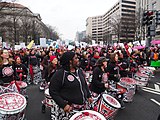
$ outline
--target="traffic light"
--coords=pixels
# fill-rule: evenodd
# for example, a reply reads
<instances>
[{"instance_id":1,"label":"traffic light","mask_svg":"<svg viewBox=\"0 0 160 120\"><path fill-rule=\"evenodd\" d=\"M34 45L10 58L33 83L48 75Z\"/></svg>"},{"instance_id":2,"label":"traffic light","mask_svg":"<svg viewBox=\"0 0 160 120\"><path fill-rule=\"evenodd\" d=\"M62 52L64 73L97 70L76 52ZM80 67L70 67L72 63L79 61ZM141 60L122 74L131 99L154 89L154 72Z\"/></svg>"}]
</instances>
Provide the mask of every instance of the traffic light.
<instances>
[{"instance_id":1,"label":"traffic light","mask_svg":"<svg viewBox=\"0 0 160 120\"><path fill-rule=\"evenodd\" d=\"M155 36L155 26L153 25L151 26L146 27L148 28L147 31L147 36Z\"/></svg>"},{"instance_id":2,"label":"traffic light","mask_svg":"<svg viewBox=\"0 0 160 120\"><path fill-rule=\"evenodd\" d=\"M156 19L155 17L156 21L156 25L160 25L160 11L156 11Z\"/></svg>"},{"instance_id":3,"label":"traffic light","mask_svg":"<svg viewBox=\"0 0 160 120\"><path fill-rule=\"evenodd\" d=\"M147 14L148 18L147 16L147 24L148 26L152 25L154 14L154 12L152 11L148 11Z\"/></svg>"},{"instance_id":4,"label":"traffic light","mask_svg":"<svg viewBox=\"0 0 160 120\"><path fill-rule=\"evenodd\" d=\"M148 16L148 11L145 11L143 14L142 24L143 26L147 24Z\"/></svg>"}]
</instances>

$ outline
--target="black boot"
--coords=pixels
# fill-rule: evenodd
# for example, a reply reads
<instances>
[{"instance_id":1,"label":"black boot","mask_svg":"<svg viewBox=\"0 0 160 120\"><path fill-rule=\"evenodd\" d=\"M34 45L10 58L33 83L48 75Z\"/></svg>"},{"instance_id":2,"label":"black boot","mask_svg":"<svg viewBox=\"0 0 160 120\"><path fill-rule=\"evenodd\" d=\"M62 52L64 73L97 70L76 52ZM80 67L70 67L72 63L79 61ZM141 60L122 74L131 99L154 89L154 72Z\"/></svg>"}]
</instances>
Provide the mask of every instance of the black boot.
<instances>
[{"instance_id":1,"label":"black boot","mask_svg":"<svg viewBox=\"0 0 160 120\"><path fill-rule=\"evenodd\" d=\"M123 100L120 100L121 108L119 109L125 109L125 106Z\"/></svg>"},{"instance_id":2,"label":"black boot","mask_svg":"<svg viewBox=\"0 0 160 120\"><path fill-rule=\"evenodd\" d=\"M46 111L46 107L43 103L42 108L42 113L45 113Z\"/></svg>"}]
</instances>

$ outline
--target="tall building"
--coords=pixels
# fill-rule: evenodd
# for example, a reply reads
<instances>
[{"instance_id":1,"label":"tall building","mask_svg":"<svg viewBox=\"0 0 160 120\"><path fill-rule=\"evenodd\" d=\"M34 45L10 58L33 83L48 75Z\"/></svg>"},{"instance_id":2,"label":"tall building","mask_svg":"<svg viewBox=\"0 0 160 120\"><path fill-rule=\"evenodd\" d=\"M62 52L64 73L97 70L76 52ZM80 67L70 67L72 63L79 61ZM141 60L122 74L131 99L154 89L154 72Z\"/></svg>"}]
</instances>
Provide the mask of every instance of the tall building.
<instances>
[{"instance_id":1,"label":"tall building","mask_svg":"<svg viewBox=\"0 0 160 120\"><path fill-rule=\"evenodd\" d=\"M91 37L93 41L94 40L96 41L99 42L97 41L102 41L103 39L103 30L102 32L103 26L103 21L102 23L103 19L103 16L94 16L96 17L91 17L87 18L86 23L87 21L86 26L86 35L87 37Z\"/></svg>"},{"instance_id":2,"label":"tall building","mask_svg":"<svg viewBox=\"0 0 160 120\"><path fill-rule=\"evenodd\" d=\"M119 0L111 9L104 14L99 16L91 17L87 18L86 22L86 35L89 36L94 40L99 41L103 41L104 43L117 42L132 41L136 38L134 38L135 34L135 14L136 4L135 0Z\"/></svg>"}]
</instances>

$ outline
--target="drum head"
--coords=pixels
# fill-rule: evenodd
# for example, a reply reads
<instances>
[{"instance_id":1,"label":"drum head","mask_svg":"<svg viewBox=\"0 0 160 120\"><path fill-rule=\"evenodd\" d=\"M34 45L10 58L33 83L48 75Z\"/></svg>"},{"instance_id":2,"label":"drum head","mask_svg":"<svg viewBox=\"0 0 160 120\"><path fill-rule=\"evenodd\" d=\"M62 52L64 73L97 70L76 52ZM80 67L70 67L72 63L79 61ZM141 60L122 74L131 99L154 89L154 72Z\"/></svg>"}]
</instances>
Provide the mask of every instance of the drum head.
<instances>
[{"instance_id":1,"label":"drum head","mask_svg":"<svg viewBox=\"0 0 160 120\"><path fill-rule=\"evenodd\" d=\"M26 105L26 100L24 96L20 94L16 93L4 93L6 94L1 94L0 97L0 113L3 114L13 114L18 113L24 109L25 109Z\"/></svg>"},{"instance_id":2,"label":"drum head","mask_svg":"<svg viewBox=\"0 0 160 120\"><path fill-rule=\"evenodd\" d=\"M21 88L26 88L27 87L27 83L26 83L22 81L16 81L16 84Z\"/></svg>"},{"instance_id":3,"label":"drum head","mask_svg":"<svg viewBox=\"0 0 160 120\"><path fill-rule=\"evenodd\" d=\"M138 72L137 71L135 75L140 77L147 78L148 78L148 75Z\"/></svg>"},{"instance_id":4,"label":"drum head","mask_svg":"<svg viewBox=\"0 0 160 120\"><path fill-rule=\"evenodd\" d=\"M73 115L69 120L106 120L104 116L99 113L95 111L89 110L83 110L85 111L81 111Z\"/></svg>"},{"instance_id":5,"label":"drum head","mask_svg":"<svg viewBox=\"0 0 160 120\"><path fill-rule=\"evenodd\" d=\"M133 79L128 77L124 77L120 79L120 82L124 83L128 85L132 85L136 84L136 81Z\"/></svg>"},{"instance_id":6,"label":"drum head","mask_svg":"<svg viewBox=\"0 0 160 120\"><path fill-rule=\"evenodd\" d=\"M111 106L115 108L120 108L121 106L119 102L113 97L107 94L103 94L102 96L105 102L106 102Z\"/></svg>"}]
</instances>

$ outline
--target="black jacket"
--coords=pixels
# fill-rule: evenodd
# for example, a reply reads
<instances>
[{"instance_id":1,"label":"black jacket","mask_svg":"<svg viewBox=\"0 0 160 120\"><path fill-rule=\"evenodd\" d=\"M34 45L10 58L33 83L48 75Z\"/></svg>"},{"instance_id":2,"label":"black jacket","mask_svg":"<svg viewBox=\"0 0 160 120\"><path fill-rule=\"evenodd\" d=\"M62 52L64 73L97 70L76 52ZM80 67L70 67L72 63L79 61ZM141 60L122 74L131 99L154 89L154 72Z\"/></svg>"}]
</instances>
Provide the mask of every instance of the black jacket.
<instances>
[{"instance_id":1,"label":"black jacket","mask_svg":"<svg viewBox=\"0 0 160 120\"><path fill-rule=\"evenodd\" d=\"M102 79L103 75L105 72L102 71L100 67L96 66L98 67L95 67L93 71L93 75L90 89L92 90L90 91L96 92L94 93L100 94L105 91L106 88L105 87Z\"/></svg>"},{"instance_id":2,"label":"black jacket","mask_svg":"<svg viewBox=\"0 0 160 120\"><path fill-rule=\"evenodd\" d=\"M116 64L116 62L111 62L108 64L107 71L109 72L108 79L111 80L116 81L114 82L119 82L120 79L118 79L120 78L115 76L118 75L119 68Z\"/></svg>"},{"instance_id":3,"label":"black jacket","mask_svg":"<svg viewBox=\"0 0 160 120\"><path fill-rule=\"evenodd\" d=\"M55 72L56 73L52 76L49 87L49 92L54 101L62 108L63 108L67 105L65 104L69 104L71 105L72 103L81 105L85 103L85 102L90 96L89 90L83 74L82 70L78 69L76 73L78 74L78 80L74 74L67 71L66 71L62 68Z\"/></svg>"},{"instance_id":4,"label":"black jacket","mask_svg":"<svg viewBox=\"0 0 160 120\"><path fill-rule=\"evenodd\" d=\"M15 66L12 64L8 64L6 65L2 65L0 68L0 82L3 86L3 83L9 83L14 80L19 80L19 75L18 77L17 73L15 69Z\"/></svg>"}]
</instances>

